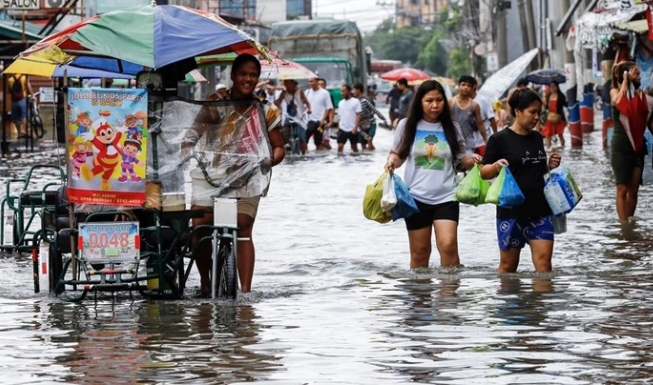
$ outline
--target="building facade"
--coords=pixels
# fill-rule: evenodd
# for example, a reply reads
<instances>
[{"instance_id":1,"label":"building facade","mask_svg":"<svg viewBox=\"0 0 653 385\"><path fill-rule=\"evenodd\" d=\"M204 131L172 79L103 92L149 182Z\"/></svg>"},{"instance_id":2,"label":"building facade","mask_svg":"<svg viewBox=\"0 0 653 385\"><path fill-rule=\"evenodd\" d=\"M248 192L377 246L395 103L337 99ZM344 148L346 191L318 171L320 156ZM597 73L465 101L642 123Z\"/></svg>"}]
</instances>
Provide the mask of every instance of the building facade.
<instances>
[{"instance_id":1,"label":"building facade","mask_svg":"<svg viewBox=\"0 0 653 385\"><path fill-rule=\"evenodd\" d=\"M428 24L435 20L436 14L447 6L450 0L396 0L395 3L396 22L398 28L406 27L419 26Z\"/></svg>"}]
</instances>

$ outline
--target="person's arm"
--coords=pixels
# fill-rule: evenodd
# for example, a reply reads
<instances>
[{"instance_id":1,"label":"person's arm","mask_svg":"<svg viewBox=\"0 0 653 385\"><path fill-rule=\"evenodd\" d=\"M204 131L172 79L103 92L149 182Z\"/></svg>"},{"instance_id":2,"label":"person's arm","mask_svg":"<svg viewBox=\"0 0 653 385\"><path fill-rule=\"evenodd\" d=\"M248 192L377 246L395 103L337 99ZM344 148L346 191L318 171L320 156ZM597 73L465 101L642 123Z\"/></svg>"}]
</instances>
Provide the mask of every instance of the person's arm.
<instances>
[{"instance_id":1,"label":"person's arm","mask_svg":"<svg viewBox=\"0 0 653 385\"><path fill-rule=\"evenodd\" d=\"M283 139L281 132L278 127L276 127L269 131L269 137L272 148L273 153L271 166L275 166L282 162L285 156L285 151Z\"/></svg>"},{"instance_id":2,"label":"person's arm","mask_svg":"<svg viewBox=\"0 0 653 385\"><path fill-rule=\"evenodd\" d=\"M33 91L28 77L25 78L25 79L27 91L28 91L28 95L30 96L34 95L34 93Z\"/></svg>"},{"instance_id":3,"label":"person's arm","mask_svg":"<svg viewBox=\"0 0 653 385\"><path fill-rule=\"evenodd\" d=\"M310 103L304 93L305 92L300 92L300 96L302 101L305 105L307 114L311 114L311 107Z\"/></svg>"},{"instance_id":4,"label":"person's arm","mask_svg":"<svg viewBox=\"0 0 653 385\"><path fill-rule=\"evenodd\" d=\"M281 108L281 105L285 97L286 93L286 91L284 90L279 94L279 96L276 100L275 98L274 104L278 107L276 108Z\"/></svg>"},{"instance_id":5,"label":"person's arm","mask_svg":"<svg viewBox=\"0 0 653 385\"><path fill-rule=\"evenodd\" d=\"M360 124L360 122L361 112L356 112L355 125L352 131L352 132L354 135L358 133L358 128Z\"/></svg>"},{"instance_id":6,"label":"person's arm","mask_svg":"<svg viewBox=\"0 0 653 385\"><path fill-rule=\"evenodd\" d=\"M482 178L487 180L495 178L499 173L502 167L508 166L508 163L501 150L500 140L496 138L502 136L500 135L493 135L490 137L486 147L485 153L482 160L483 165L481 168L480 173Z\"/></svg>"},{"instance_id":7,"label":"person's arm","mask_svg":"<svg viewBox=\"0 0 653 385\"><path fill-rule=\"evenodd\" d=\"M493 133L497 133L498 129L497 121L495 117L491 117L493 118L490 118L490 122L491 128Z\"/></svg>"},{"instance_id":8,"label":"person's arm","mask_svg":"<svg viewBox=\"0 0 653 385\"><path fill-rule=\"evenodd\" d=\"M379 116L386 125L388 124L386 119L383 115L376 107L372 105L373 106L371 106L375 115Z\"/></svg>"},{"instance_id":9,"label":"person's arm","mask_svg":"<svg viewBox=\"0 0 653 385\"><path fill-rule=\"evenodd\" d=\"M628 76L629 75L625 74L621 85L619 88L614 88L614 84L613 87L610 91L611 101L612 105L616 106L619 102L623 96L625 96L628 90Z\"/></svg>"},{"instance_id":10,"label":"person's arm","mask_svg":"<svg viewBox=\"0 0 653 385\"><path fill-rule=\"evenodd\" d=\"M403 144L403 136L405 129L405 121L400 122L395 130L393 138L393 143L387 159L386 163L384 167L385 171L392 173L403 165L406 159L401 157L399 153L401 150L400 146Z\"/></svg>"},{"instance_id":11,"label":"person's arm","mask_svg":"<svg viewBox=\"0 0 653 385\"><path fill-rule=\"evenodd\" d=\"M477 125L479 131L485 143L487 143L488 138L486 128L483 122L483 120L481 114L480 107L478 103L474 101L472 101L473 105L473 108Z\"/></svg>"}]
</instances>

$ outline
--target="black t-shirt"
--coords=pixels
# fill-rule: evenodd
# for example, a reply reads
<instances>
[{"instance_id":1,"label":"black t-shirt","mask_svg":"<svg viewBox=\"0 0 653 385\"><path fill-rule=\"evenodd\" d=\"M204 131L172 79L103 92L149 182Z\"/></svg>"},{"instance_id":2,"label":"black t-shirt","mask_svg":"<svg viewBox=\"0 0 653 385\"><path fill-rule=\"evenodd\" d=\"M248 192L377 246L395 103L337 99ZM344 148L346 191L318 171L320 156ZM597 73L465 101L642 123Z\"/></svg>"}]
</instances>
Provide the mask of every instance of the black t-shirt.
<instances>
[{"instance_id":1,"label":"black t-shirt","mask_svg":"<svg viewBox=\"0 0 653 385\"><path fill-rule=\"evenodd\" d=\"M518 185L525 197L525 202L520 206L513 208L507 208L497 207L497 218L501 219L524 218L535 218L550 215L551 211L543 192L545 182L544 177L548 170L547 166L548 161L543 142L543 137L539 132L532 130L526 135L517 134L512 130L507 128L489 137L482 163L491 164L501 159L507 159L509 167Z\"/></svg>"}]
</instances>

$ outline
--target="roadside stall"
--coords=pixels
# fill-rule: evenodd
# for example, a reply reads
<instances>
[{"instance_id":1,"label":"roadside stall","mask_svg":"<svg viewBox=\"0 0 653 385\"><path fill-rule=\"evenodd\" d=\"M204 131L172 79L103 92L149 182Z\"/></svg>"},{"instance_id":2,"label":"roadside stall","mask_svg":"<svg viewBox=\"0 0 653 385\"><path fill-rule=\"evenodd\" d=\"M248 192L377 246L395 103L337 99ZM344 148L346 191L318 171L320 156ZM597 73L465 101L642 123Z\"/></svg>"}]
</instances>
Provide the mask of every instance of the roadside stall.
<instances>
[{"instance_id":1,"label":"roadside stall","mask_svg":"<svg viewBox=\"0 0 653 385\"><path fill-rule=\"evenodd\" d=\"M71 300L81 300L89 293L135 291L152 298L182 298L194 260L193 249L197 243L191 241L196 230L190 226L190 219L205 214L190 209L189 187L196 178L206 185L193 191L193 199L210 199L227 212L209 228L213 235L199 242L214 242L214 281L220 295L235 297L235 199L264 194L270 181L269 161L271 152L261 104L257 101L191 101L177 97L177 84L197 67L202 58L225 53L253 53L269 59L268 52L252 38L215 15L181 6L161 6L153 5L111 12L84 21L46 38L19 55L18 62L28 62L33 66L68 66L135 76L137 88L67 88L64 93L66 138L65 167L49 166L61 174L60 183L49 183L38 191L11 195L9 186L1 208L16 215L19 238L10 248L15 251L33 250L35 292L47 290ZM35 233L27 230L34 221L42 223ZM32 171L21 182L27 190Z\"/></svg>"}]
</instances>

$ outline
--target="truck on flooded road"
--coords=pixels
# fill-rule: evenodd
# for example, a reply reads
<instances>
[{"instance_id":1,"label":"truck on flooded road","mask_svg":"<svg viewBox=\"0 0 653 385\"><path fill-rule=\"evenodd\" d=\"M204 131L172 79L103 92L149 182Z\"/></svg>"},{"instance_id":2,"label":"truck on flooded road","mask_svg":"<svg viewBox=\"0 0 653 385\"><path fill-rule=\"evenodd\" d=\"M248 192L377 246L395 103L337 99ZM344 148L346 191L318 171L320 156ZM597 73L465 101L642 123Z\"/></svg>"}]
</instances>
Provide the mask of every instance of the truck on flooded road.
<instances>
[{"instance_id":1,"label":"truck on flooded road","mask_svg":"<svg viewBox=\"0 0 653 385\"><path fill-rule=\"evenodd\" d=\"M269 50L277 53L282 58L287 59L300 63L327 81L327 88L331 95L336 108L338 103L342 98L340 87L345 84L353 85L358 82L363 84L367 95L367 77L369 72L371 53L367 52L363 44L362 35L355 22L344 20L321 20L297 20L274 23L268 43Z\"/></svg>"}]
</instances>

